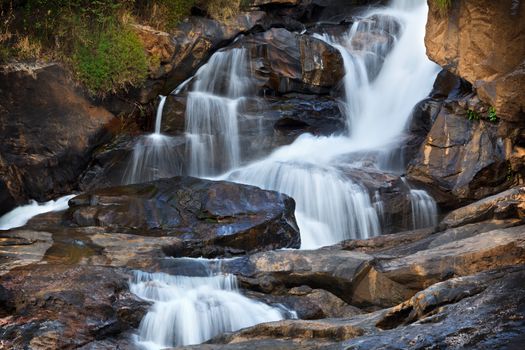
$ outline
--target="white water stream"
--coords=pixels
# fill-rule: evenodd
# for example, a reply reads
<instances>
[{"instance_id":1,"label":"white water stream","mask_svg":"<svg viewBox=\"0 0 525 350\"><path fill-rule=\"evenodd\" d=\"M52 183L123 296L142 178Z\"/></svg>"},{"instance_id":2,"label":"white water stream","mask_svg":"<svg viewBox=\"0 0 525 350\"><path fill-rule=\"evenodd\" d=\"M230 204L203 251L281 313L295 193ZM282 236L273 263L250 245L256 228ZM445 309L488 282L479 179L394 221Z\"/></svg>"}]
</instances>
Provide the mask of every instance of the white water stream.
<instances>
[{"instance_id":1,"label":"white water stream","mask_svg":"<svg viewBox=\"0 0 525 350\"><path fill-rule=\"evenodd\" d=\"M56 212L68 209L68 201L76 195L68 195L63 197L43 203L39 203L33 200L29 204L18 207L0 217L0 230L6 230L23 226L32 218L37 215L50 212Z\"/></svg>"},{"instance_id":2,"label":"white water stream","mask_svg":"<svg viewBox=\"0 0 525 350\"><path fill-rule=\"evenodd\" d=\"M195 77L195 81L192 90L188 93L186 112L186 134L188 141L188 147L190 175L200 177L217 175L240 165L240 154L238 124L238 105L250 90L251 86L248 71L249 60L247 50L238 48L227 51L219 51L212 56L207 64L200 68Z\"/></svg>"},{"instance_id":3,"label":"white water stream","mask_svg":"<svg viewBox=\"0 0 525 350\"><path fill-rule=\"evenodd\" d=\"M348 134L343 136L317 137L310 135L302 135L292 144L279 149L265 159L231 171L222 178L278 191L292 196L296 200L298 225L301 231L302 249L309 249L336 243L344 239L367 238L381 233L378 206L374 206L367 190L362 186L351 181L339 167L354 154L368 152L376 154L374 167L387 171L402 167L402 164L389 164L384 160L392 158L392 151L399 148L401 135L405 128L414 105L429 94L439 68L426 57L424 40L427 6L425 1L394 0L390 7L370 10L363 19L355 22L347 33L339 38L316 36L337 48L343 57L346 75L344 79L345 95L340 104L347 117ZM417 227L433 223L436 212L428 213L425 209L433 207L428 205L412 211L412 215L418 215L426 218L414 218ZM363 45L362 41L380 34L386 39L375 45ZM421 197L411 197L417 206ZM427 193L425 199L433 200ZM396 34L396 25L400 30Z\"/></svg>"},{"instance_id":4,"label":"white water stream","mask_svg":"<svg viewBox=\"0 0 525 350\"><path fill-rule=\"evenodd\" d=\"M154 304L142 321L137 339L139 345L149 350L155 350L174 346L199 344L219 334L255 325L259 323L282 320L286 317L294 317L295 313L291 313L283 308L273 307L246 297L239 293L236 276L229 274L212 273L204 277L171 276L163 273L148 273L136 271L130 285L130 290L141 298L154 302ZM197 261L202 260L202 264L206 264L205 259L191 259Z\"/></svg>"}]
</instances>

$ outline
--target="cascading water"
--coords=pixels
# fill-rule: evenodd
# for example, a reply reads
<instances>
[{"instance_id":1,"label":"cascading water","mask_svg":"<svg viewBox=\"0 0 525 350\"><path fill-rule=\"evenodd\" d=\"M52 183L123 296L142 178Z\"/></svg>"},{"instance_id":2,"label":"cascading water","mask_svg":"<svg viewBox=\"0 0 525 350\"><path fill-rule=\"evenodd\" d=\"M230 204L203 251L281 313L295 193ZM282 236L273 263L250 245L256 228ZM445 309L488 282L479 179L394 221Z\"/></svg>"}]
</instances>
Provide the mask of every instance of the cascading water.
<instances>
[{"instance_id":1,"label":"cascading water","mask_svg":"<svg viewBox=\"0 0 525 350\"><path fill-rule=\"evenodd\" d=\"M65 210L68 208L68 201L76 195L68 195L63 197L43 203L39 203L33 200L29 204L18 207L0 217L0 230L6 230L23 226L32 218L37 215L50 212L55 212Z\"/></svg>"},{"instance_id":2,"label":"cascading water","mask_svg":"<svg viewBox=\"0 0 525 350\"><path fill-rule=\"evenodd\" d=\"M159 96L160 100L156 115L155 126L155 132L138 138L134 146L131 158L125 171L123 178L123 184L132 184L151 181L158 179L182 174L182 164L183 155L176 152L177 147L183 145L182 141L172 137L161 134L161 125L164 105L166 101L166 96Z\"/></svg>"},{"instance_id":3,"label":"cascading water","mask_svg":"<svg viewBox=\"0 0 525 350\"><path fill-rule=\"evenodd\" d=\"M190 175L203 177L216 175L240 165L240 155L237 117L239 104L250 89L250 81L248 73L248 65L247 50L240 48L227 51L220 51L214 54L206 64L197 72L192 90L188 95L186 111L186 133L189 147L188 151L189 157Z\"/></svg>"},{"instance_id":4,"label":"cascading water","mask_svg":"<svg viewBox=\"0 0 525 350\"><path fill-rule=\"evenodd\" d=\"M338 49L342 54L346 75L344 81L345 94L340 107L347 117L348 135L327 137L301 136L293 144L280 148L267 158L226 174L225 178L238 182L255 185L288 194L296 200L298 213L297 220L301 230L302 248L315 248L349 238L367 238L381 233L377 208L371 202L369 193L364 187L350 181L340 168L341 164L352 158L352 154L372 153L376 155L373 165L379 169L389 171L402 166L385 160L397 158L391 155L398 147L400 136L406 126L412 107L430 91L439 67L428 60L425 53L424 36L427 8L425 1L408 1L395 0L390 7L371 10L362 19L355 22L347 33L340 38L317 35ZM384 38L376 45L369 45L367 39L379 35Z\"/></svg>"},{"instance_id":5,"label":"cascading water","mask_svg":"<svg viewBox=\"0 0 525 350\"><path fill-rule=\"evenodd\" d=\"M287 316L294 317L296 313L291 313L283 308L272 307L263 303L251 300L239 293L236 277L230 274L211 274L205 277L174 276L163 273L148 273L136 271L130 285L130 290L141 298L155 302L141 323L137 340L139 345L151 350L183 345L199 344L221 333L233 331L260 323L281 320Z\"/></svg>"}]
</instances>

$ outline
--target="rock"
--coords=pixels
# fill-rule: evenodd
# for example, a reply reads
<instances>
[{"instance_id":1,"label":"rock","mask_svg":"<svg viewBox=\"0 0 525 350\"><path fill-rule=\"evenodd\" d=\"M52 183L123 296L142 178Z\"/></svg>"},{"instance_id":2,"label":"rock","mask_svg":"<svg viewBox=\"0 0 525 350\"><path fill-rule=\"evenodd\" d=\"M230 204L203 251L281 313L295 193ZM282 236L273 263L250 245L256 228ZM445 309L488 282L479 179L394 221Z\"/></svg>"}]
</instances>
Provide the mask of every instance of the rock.
<instances>
[{"instance_id":1,"label":"rock","mask_svg":"<svg viewBox=\"0 0 525 350\"><path fill-rule=\"evenodd\" d=\"M374 267L387 278L415 291L428 287L433 284L457 276L464 276L491 269L525 263L525 227L519 226L514 228L498 229L482 233L466 238L457 240L422 250L410 255L396 258L389 257L379 258Z\"/></svg>"},{"instance_id":2,"label":"rock","mask_svg":"<svg viewBox=\"0 0 525 350\"><path fill-rule=\"evenodd\" d=\"M406 299L409 295L404 287L384 278L381 274L371 272L373 257L364 253L345 251L335 248L323 248L312 251L285 251L265 252L225 262L223 266L224 271L237 274L242 286L248 289L280 295L287 289L306 285L313 288L326 290L352 305L357 306L384 305L394 305L398 302Z\"/></svg>"},{"instance_id":3,"label":"rock","mask_svg":"<svg viewBox=\"0 0 525 350\"><path fill-rule=\"evenodd\" d=\"M0 266L0 276L7 273L14 268L33 264L42 261L46 252L53 245L52 234L48 232L26 230L22 230L0 231L0 260L2 263Z\"/></svg>"},{"instance_id":4,"label":"rock","mask_svg":"<svg viewBox=\"0 0 525 350\"><path fill-rule=\"evenodd\" d=\"M523 316L523 284L521 280L525 277L523 267L518 267L466 277L458 278L437 284L417 294L408 301L388 311L377 323L377 327L384 330L371 335L354 338L341 344L341 348L349 350L380 349L390 348L401 349L407 348L414 349L443 348L455 347L480 349L487 348L518 349L525 334L525 324Z\"/></svg>"},{"instance_id":5,"label":"rock","mask_svg":"<svg viewBox=\"0 0 525 350\"><path fill-rule=\"evenodd\" d=\"M522 120L525 109L525 50L525 24L522 19L525 15L525 8L517 2L509 0L496 2L488 0L461 0L453 3L448 14L442 14L436 1L429 1L430 10L427 24L425 41L428 56L438 64L471 83L477 91L482 100L495 108L499 117L511 121Z\"/></svg>"},{"instance_id":6,"label":"rock","mask_svg":"<svg viewBox=\"0 0 525 350\"><path fill-rule=\"evenodd\" d=\"M166 248L170 255L181 256L204 256L211 257L224 254L239 254L256 251L288 247L300 247L300 238L293 212L295 204L291 198L275 192L265 191L254 187L225 182L217 182L187 177L177 177L141 184L102 189L78 196L70 200L70 208L65 215L75 224L82 227L93 226L100 226L110 231L152 235L157 236L174 236L185 240L182 244Z\"/></svg>"},{"instance_id":7,"label":"rock","mask_svg":"<svg viewBox=\"0 0 525 350\"><path fill-rule=\"evenodd\" d=\"M243 47L249 50L252 63L252 73L259 79L261 88L279 94L284 94L293 92L318 94L327 93L344 77L344 67L342 57L338 50L319 39L314 38L308 35L295 34L283 28L274 28L265 32L246 37L236 43L234 47Z\"/></svg>"},{"instance_id":8,"label":"rock","mask_svg":"<svg viewBox=\"0 0 525 350\"><path fill-rule=\"evenodd\" d=\"M477 200L502 191L512 186L516 180L509 175L509 159L511 155L513 140L511 136L500 135L498 128L495 124L485 120L471 121L464 115L457 113L452 104L446 108L442 108L416 157L408 167L408 179L426 186L440 205L445 208L456 207L473 200Z\"/></svg>"},{"instance_id":9,"label":"rock","mask_svg":"<svg viewBox=\"0 0 525 350\"><path fill-rule=\"evenodd\" d=\"M472 223L490 219L500 219L515 218L522 221L525 220L525 187L517 187L490 197L485 198L469 205L455 210L447 215L440 224L444 228L457 227L466 225Z\"/></svg>"},{"instance_id":10,"label":"rock","mask_svg":"<svg viewBox=\"0 0 525 350\"><path fill-rule=\"evenodd\" d=\"M0 198L8 198L0 206L0 215L12 208L16 202L17 206L31 199L43 201L69 193L75 188L78 176L83 172L89 163L91 152L109 137L110 127L116 120L107 110L93 105L81 91L76 88L73 82L59 65L36 67L33 71L22 70L0 71L0 137Z\"/></svg>"},{"instance_id":11,"label":"rock","mask_svg":"<svg viewBox=\"0 0 525 350\"><path fill-rule=\"evenodd\" d=\"M9 317L1 320L0 335L3 346L15 349L29 348L48 349L62 349L79 347L91 341L104 339L137 327L147 310L148 303L140 300L128 291L128 280L130 276L123 270L101 267L87 266L43 265L28 265L14 270L0 277L1 288L12 293L10 301L15 308Z\"/></svg>"},{"instance_id":12,"label":"rock","mask_svg":"<svg viewBox=\"0 0 525 350\"><path fill-rule=\"evenodd\" d=\"M253 292L246 293L250 297L256 298L268 304L274 305L276 304L283 305L287 308L296 312L298 318L303 319L316 319L340 317L348 317L363 313L363 311L356 307L350 305L326 290L320 289L313 289L307 286L301 286L292 288L282 295L270 295Z\"/></svg>"},{"instance_id":13,"label":"rock","mask_svg":"<svg viewBox=\"0 0 525 350\"><path fill-rule=\"evenodd\" d=\"M463 348L499 348L518 349L525 334L525 321L523 316L525 268L520 266L463 277L436 284L420 292L405 302L392 308L354 317L311 321L297 320L289 320L258 325L212 339L209 344L183 347L177 349L206 349L237 350L252 349L262 343L264 349L353 349L413 349L448 348L455 346Z\"/></svg>"}]
</instances>

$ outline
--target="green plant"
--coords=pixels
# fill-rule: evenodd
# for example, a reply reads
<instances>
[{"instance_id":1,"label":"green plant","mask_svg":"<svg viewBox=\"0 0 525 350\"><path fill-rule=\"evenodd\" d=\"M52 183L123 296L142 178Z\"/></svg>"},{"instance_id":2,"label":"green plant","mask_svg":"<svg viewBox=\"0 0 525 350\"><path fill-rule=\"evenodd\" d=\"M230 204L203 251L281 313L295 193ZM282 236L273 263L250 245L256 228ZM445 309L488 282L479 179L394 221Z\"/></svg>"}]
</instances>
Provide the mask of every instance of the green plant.
<instances>
[{"instance_id":1,"label":"green plant","mask_svg":"<svg viewBox=\"0 0 525 350\"><path fill-rule=\"evenodd\" d=\"M452 2L452 0L435 0L435 2L442 13L446 13L450 7Z\"/></svg>"},{"instance_id":2,"label":"green plant","mask_svg":"<svg viewBox=\"0 0 525 350\"><path fill-rule=\"evenodd\" d=\"M79 43L74 47L73 62L73 68L77 74L78 78L84 83L91 92L100 94L122 88L129 84L134 85L141 83L146 77L148 70L148 61L142 45L136 34L130 29L115 25L99 33L91 34L86 33L88 40L84 43Z\"/></svg>"},{"instance_id":3,"label":"green plant","mask_svg":"<svg viewBox=\"0 0 525 350\"><path fill-rule=\"evenodd\" d=\"M481 115L475 111L470 109L467 112L467 116L468 120L472 121L476 120L480 120L481 119Z\"/></svg>"},{"instance_id":4,"label":"green plant","mask_svg":"<svg viewBox=\"0 0 525 350\"><path fill-rule=\"evenodd\" d=\"M493 123L498 121L499 119L496 112L495 108L492 106L491 106L488 111L487 119Z\"/></svg>"}]
</instances>

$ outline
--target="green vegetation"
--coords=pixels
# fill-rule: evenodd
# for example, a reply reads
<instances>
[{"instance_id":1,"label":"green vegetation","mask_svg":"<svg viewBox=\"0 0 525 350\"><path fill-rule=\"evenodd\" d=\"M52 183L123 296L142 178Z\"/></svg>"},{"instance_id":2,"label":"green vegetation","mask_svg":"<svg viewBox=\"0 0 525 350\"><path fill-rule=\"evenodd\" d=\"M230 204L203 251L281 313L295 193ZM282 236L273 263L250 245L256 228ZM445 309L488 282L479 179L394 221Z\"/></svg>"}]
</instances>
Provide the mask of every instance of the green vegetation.
<instances>
[{"instance_id":1,"label":"green vegetation","mask_svg":"<svg viewBox=\"0 0 525 350\"><path fill-rule=\"evenodd\" d=\"M134 32L129 29L116 26L112 26L101 32L95 34L91 36L86 32L87 40L83 43L76 43L72 60L74 67L79 79L83 82L90 91L97 92L106 92L113 91L120 88L124 88L128 84L135 85L140 83L146 78L148 70L148 62L141 43Z\"/></svg>"},{"instance_id":2,"label":"green vegetation","mask_svg":"<svg viewBox=\"0 0 525 350\"><path fill-rule=\"evenodd\" d=\"M495 108L492 106L491 106L488 111L488 114L487 119L492 122L494 123L498 121L499 119L496 112Z\"/></svg>"},{"instance_id":3,"label":"green vegetation","mask_svg":"<svg viewBox=\"0 0 525 350\"><path fill-rule=\"evenodd\" d=\"M155 67L159 65L159 57L148 56L137 33L133 28L134 23L146 24L160 30L169 31L190 15L193 7L198 7L211 17L220 21L227 21L240 12L241 0L28 0L24 1L8 0L0 1L0 64L13 60L22 61L61 61L72 71L79 81L87 87L91 93L101 95L132 85L140 85L148 75L148 66Z\"/></svg>"},{"instance_id":4,"label":"green vegetation","mask_svg":"<svg viewBox=\"0 0 525 350\"><path fill-rule=\"evenodd\" d=\"M435 0L435 2L442 13L446 13L450 7L452 2L452 0Z\"/></svg>"},{"instance_id":5,"label":"green vegetation","mask_svg":"<svg viewBox=\"0 0 525 350\"><path fill-rule=\"evenodd\" d=\"M481 115L475 111L470 109L467 112L467 116L468 120L472 121L476 120L480 120L481 119Z\"/></svg>"},{"instance_id":6,"label":"green vegetation","mask_svg":"<svg viewBox=\"0 0 525 350\"><path fill-rule=\"evenodd\" d=\"M489 121L493 123L495 123L499 121L495 108L491 106L488 110L486 116L484 116L474 110L470 109L467 110L467 118L472 121L478 121L482 119L488 120Z\"/></svg>"}]
</instances>

